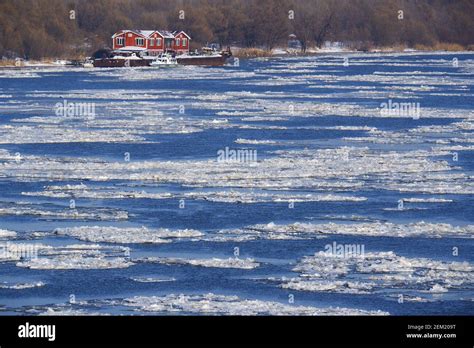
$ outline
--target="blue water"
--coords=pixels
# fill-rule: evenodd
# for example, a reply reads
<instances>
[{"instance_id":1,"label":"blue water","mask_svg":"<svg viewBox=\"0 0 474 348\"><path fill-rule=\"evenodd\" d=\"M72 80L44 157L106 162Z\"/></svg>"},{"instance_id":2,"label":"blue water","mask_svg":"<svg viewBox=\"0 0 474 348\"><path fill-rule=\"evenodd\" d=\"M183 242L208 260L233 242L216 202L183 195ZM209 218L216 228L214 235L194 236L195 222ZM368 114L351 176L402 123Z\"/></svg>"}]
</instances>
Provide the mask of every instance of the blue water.
<instances>
[{"instance_id":1,"label":"blue water","mask_svg":"<svg viewBox=\"0 0 474 348\"><path fill-rule=\"evenodd\" d=\"M31 117L52 117L54 104L63 100L96 103L96 119L109 119L112 127L116 116L106 103L129 103L129 110L119 118L138 116L142 103L150 103L149 97L139 97L145 90L158 95L153 107L174 118L179 104L186 104L186 112L182 116L194 121L226 118L233 126L226 128L203 127L202 131L193 133L162 132L156 126L141 134L145 142L86 141L46 143L41 139L33 143L18 141L0 143L0 148L10 153L56 159L66 157L121 162L126 151L131 154L132 162L148 161L215 160L217 151L227 147L257 147L259 160L277 157L277 150L331 149L343 146L366 147L375 151L398 152L429 149L442 137L455 138L456 134L420 134L421 140L409 144L397 143L388 144L344 139L369 136L365 130L324 129L336 126L374 127L381 131L403 133L424 126L448 126L463 119L448 117L422 117L416 120L404 117L385 118L362 115L342 116L337 107L352 105L374 109L389 98L419 102L423 108L459 112L472 118L474 107L473 54L457 54L355 55L350 57L350 67L344 67L340 55L260 60L241 60L238 67L210 68L187 68L185 73L173 71L173 78L146 78L147 70L136 71L140 79L129 79L123 70L96 70L57 68L26 69L38 76L18 78L18 70L6 71L13 76L0 75L0 111L0 126L36 125L29 121ZM154 295L211 293L287 303L289 293L295 296L295 305L322 307L335 306L368 310L381 310L394 315L460 315L473 313L474 286L472 282L434 297L426 296L434 301L398 303L396 295L411 292L402 287L381 289L368 294L347 294L328 291L302 291L285 289L267 278L297 277L298 273L292 270L301 258L322 250L327 243L363 244L369 252L390 251L408 258L427 258L448 262L474 262L474 239L470 238L387 237L342 235L329 235L326 239L229 241L222 242L179 240L166 244L129 244L132 258L155 256L186 258L233 258L234 247L239 247L241 258L253 258L262 264L253 270L141 263L123 269L87 270L37 270L17 267L15 262L0 262L0 283L25 283L41 281L45 286L28 289L0 289L0 311L6 314L22 314L33 307L39 310L68 303L71 293L81 302ZM0 228L17 232L15 242L26 241L56 246L87 243L70 237L48 234L43 237L33 237L32 232L50 232L59 227L84 226L145 226L149 228L194 229L211 234L224 229L237 229L256 224L320 223L328 222L347 223L344 217L359 216L370 220L401 224L421 221L459 226L473 225L474 219L474 196L470 194L428 194L374 188L368 185L339 193L367 197L365 202L300 202L291 211L284 202L228 203L186 198L186 209L180 209L178 199L125 198L115 199L77 198L77 208L93 211L100 208L127 211L129 219L122 221L62 218L51 216L0 214ZM57 212L68 210L69 198L22 195L22 192L40 192L47 186L85 183L90 188L106 186L118 191L133 189L176 194L206 190L184 185L180 181L160 183L126 180L60 180L6 175L2 166L0 162L0 207L15 207L22 201L27 207ZM232 112L236 99L220 100L220 108L193 98L202 95L223 95L232 92L252 92L261 105L241 99L248 111L261 112L263 103L330 103L334 108L321 115L308 111L305 117L285 117L275 120L248 121L245 116L220 116L221 108ZM449 155L436 157L457 167L455 173L473 176L474 150L459 150L459 160L453 164ZM412 209L396 210L398 200L407 197L440 197L453 200L449 203L405 203ZM70 307L94 312L136 314L128 308L104 304L96 306L74 304ZM430 86L429 76L441 76L447 83L433 84L434 90L416 90L400 97L399 91L390 88ZM380 73L391 76L406 75L407 83L389 83L372 79ZM174 277L176 281L155 283L139 283L130 278L141 277ZM135 96L133 100L95 97L116 91L128 91ZM278 144L241 145L234 142L238 139L273 140ZM285 193L338 193L330 190L317 190L301 187ZM81 120L71 119L63 123L75 129L88 129ZM364 98L359 93L365 86L383 94ZM72 97L68 93L80 91L88 98ZM217 189L237 189L229 182ZM459 246L459 256L452 256L452 246ZM449 64L454 56L459 60L459 67ZM281 78L274 85L262 83ZM301 68L287 69L296 64L303 64ZM61 129L61 123L51 126ZM329 82L320 76L334 79Z\"/></svg>"}]
</instances>

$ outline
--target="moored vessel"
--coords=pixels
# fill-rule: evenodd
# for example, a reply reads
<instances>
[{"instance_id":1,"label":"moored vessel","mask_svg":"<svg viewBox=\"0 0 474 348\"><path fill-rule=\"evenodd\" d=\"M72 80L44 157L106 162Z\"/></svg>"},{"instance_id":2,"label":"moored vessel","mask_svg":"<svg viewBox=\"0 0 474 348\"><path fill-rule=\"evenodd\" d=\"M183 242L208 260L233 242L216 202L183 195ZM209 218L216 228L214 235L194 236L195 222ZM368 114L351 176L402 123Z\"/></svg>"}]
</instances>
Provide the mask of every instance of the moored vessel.
<instances>
[{"instance_id":1,"label":"moored vessel","mask_svg":"<svg viewBox=\"0 0 474 348\"><path fill-rule=\"evenodd\" d=\"M184 54L177 57L178 64L187 65L215 66L222 66L233 56L229 48L224 51L217 51L210 48L204 47L201 52L195 51L194 53Z\"/></svg>"},{"instance_id":2,"label":"moored vessel","mask_svg":"<svg viewBox=\"0 0 474 348\"><path fill-rule=\"evenodd\" d=\"M151 61L150 66L155 67L166 68L177 67L178 63L177 59L170 54L165 53L160 55L155 59Z\"/></svg>"}]
</instances>

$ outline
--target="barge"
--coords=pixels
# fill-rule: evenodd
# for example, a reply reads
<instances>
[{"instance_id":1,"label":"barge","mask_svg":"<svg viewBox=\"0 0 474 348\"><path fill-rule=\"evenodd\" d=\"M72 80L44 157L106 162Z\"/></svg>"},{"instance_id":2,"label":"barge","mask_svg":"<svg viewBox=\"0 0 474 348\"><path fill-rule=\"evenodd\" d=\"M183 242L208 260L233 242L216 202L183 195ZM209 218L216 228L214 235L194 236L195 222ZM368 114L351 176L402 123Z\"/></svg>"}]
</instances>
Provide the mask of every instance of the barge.
<instances>
[{"instance_id":1,"label":"barge","mask_svg":"<svg viewBox=\"0 0 474 348\"><path fill-rule=\"evenodd\" d=\"M178 64L187 65L213 66L222 66L233 56L229 48L225 51L218 52L207 48L203 48L201 52L195 52L195 54L185 54L177 57Z\"/></svg>"}]
</instances>

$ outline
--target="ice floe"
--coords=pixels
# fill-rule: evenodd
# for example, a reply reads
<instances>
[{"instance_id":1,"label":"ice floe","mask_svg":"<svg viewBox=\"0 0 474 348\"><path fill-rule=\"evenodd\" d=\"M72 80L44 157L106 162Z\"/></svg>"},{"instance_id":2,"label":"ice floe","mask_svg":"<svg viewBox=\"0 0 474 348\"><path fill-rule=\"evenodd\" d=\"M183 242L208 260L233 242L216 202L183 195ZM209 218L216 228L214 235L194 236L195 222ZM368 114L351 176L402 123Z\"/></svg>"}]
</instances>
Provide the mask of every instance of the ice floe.
<instances>
[{"instance_id":1,"label":"ice floe","mask_svg":"<svg viewBox=\"0 0 474 348\"><path fill-rule=\"evenodd\" d=\"M42 77L38 74L30 70L18 69L3 69L1 70L0 71L0 79L18 79L39 78Z\"/></svg>"},{"instance_id":2,"label":"ice floe","mask_svg":"<svg viewBox=\"0 0 474 348\"><path fill-rule=\"evenodd\" d=\"M148 192L144 190L136 191L128 190L124 191L112 186L98 186L90 187L83 184L79 185L51 186L46 187L44 191L28 192L22 192L22 195L29 196L38 196L60 198L79 198L102 199L141 199L145 198L152 199L182 199L203 200L215 202L234 203L251 203L274 202L282 202L286 203L293 202L339 201L343 202L348 201L357 202L366 201L367 197L361 197L338 194L297 194L277 192L262 192L238 190L220 191L197 191L181 193L161 192Z\"/></svg>"},{"instance_id":3,"label":"ice floe","mask_svg":"<svg viewBox=\"0 0 474 348\"><path fill-rule=\"evenodd\" d=\"M145 258L134 260L136 262L153 262L170 265L188 265L204 267L213 268L225 268L248 269L253 269L259 267L260 264L251 258L242 259L237 257L233 258L223 259L216 258L208 259L186 259L182 258L160 257L148 257Z\"/></svg>"},{"instance_id":4,"label":"ice floe","mask_svg":"<svg viewBox=\"0 0 474 348\"><path fill-rule=\"evenodd\" d=\"M454 201L450 199L438 198L433 197L427 198L420 198L414 197L412 198L403 198L402 200L403 202L414 203L449 203Z\"/></svg>"},{"instance_id":5,"label":"ice floe","mask_svg":"<svg viewBox=\"0 0 474 348\"><path fill-rule=\"evenodd\" d=\"M386 222L356 223L327 223L323 224L303 223L295 223L284 225L279 225L274 223L262 224L247 227L240 232L243 234L252 234L263 235L272 233L279 234L310 235L331 235L335 234L348 235L356 235L378 237L384 236L389 237L419 237L438 238L445 237L474 238L474 225L456 226L444 223L432 223L422 221L418 222L405 224L399 224ZM224 229L221 233L225 233Z\"/></svg>"},{"instance_id":6,"label":"ice floe","mask_svg":"<svg viewBox=\"0 0 474 348\"><path fill-rule=\"evenodd\" d=\"M160 297L156 296L148 297L138 296L125 299L122 304L143 312L195 314L212 315L234 315L238 316L247 315L305 315L309 316L316 315L387 315L387 312L379 311L370 311L357 309L333 307L323 308L304 306L292 305L269 301L242 299L236 296L228 296L209 293L202 295L180 295L172 294Z\"/></svg>"},{"instance_id":7,"label":"ice floe","mask_svg":"<svg viewBox=\"0 0 474 348\"><path fill-rule=\"evenodd\" d=\"M311 291L353 293L363 294L384 291L431 293L444 293L452 290L461 291L472 291L474 283L474 266L467 262L440 261L426 258L413 258L396 255L392 252L369 252L362 255L346 255L342 257L337 257L324 251L320 251L311 256L304 257L292 270L301 274L295 278L281 280L281 287L289 289Z\"/></svg>"},{"instance_id":8,"label":"ice floe","mask_svg":"<svg viewBox=\"0 0 474 348\"><path fill-rule=\"evenodd\" d=\"M1 229L0 230L0 239L8 239L15 238L17 234L15 233L17 232Z\"/></svg>"},{"instance_id":9,"label":"ice floe","mask_svg":"<svg viewBox=\"0 0 474 348\"><path fill-rule=\"evenodd\" d=\"M107 258L109 259L98 257L86 257L79 255L75 255L71 256L67 255L60 255L53 258L43 258L33 259L29 261L17 263L17 266L32 269L46 270L53 269L61 269L65 270L80 269L103 269L126 268L132 265L132 263L122 258Z\"/></svg>"},{"instance_id":10,"label":"ice floe","mask_svg":"<svg viewBox=\"0 0 474 348\"><path fill-rule=\"evenodd\" d=\"M175 239L198 237L202 236L204 233L194 230L173 230L161 228L162 229L149 229L145 227L137 228L123 228L108 226L79 226L81 227L59 228L55 229L55 233L59 235L67 235L84 241L93 242L100 242L130 244L137 243L168 243Z\"/></svg>"},{"instance_id":11,"label":"ice floe","mask_svg":"<svg viewBox=\"0 0 474 348\"><path fill-rule=\"evenodd\" d=\"M97 245L83 244L85 245L69 245L62 247L54 247L48 246L40 250L35 257L24 259L16 263L17 267L42 270L59 269L67 270L78 269L102 269L125 268L133 265L128 255L130 249L118 247L108 247Z\"/></svg>"},{"instance_id":12,"label":"ice floe","mask_svg":"<svg viewBox=\"0 0 474 348\"><path fill-rule=\"evenodd\" d=\"M128 220L128 213L125 211L116 209L100 208L96 209L90 208L81 208L54 210L47 210L37 206L38 205L33 205L19 203L4 207L0 207L0 216L4 215L23 216L27 215L36 216L43 218L68 219L87 220Z\"/></svg>"},{"instance_id":13,"label":"ice floe","mask_svg":"<svg viewBox=\"0 0 474 348\"><path fill-rule=\"evenodd\" d=\"M10 160L0 164L0 176L7 176L20 180L24 179L33 180L89 180L102 181L117 180L152 181L162 183L179 183L183 185L197 187L234 187L284 190L305 188L307 190L353 190L363 188L389 189L411 192L416 192L416 187L420 187L420 192L437 194L444 193L474 193L474 185L467 175L455 172L455 168L444 160L433 160L434 157L448 154L434 151L421 150L400 152L378 152L366 148L342 147L334 149L306 150L279 150L273 152L273 156L254 163L222 162L214 160L161 161L108 162L91 159L46 158L31 156L22 161Z\"/></svg>"},{"instance_id":14,"label":"ice floe","mask_svg":"<svg viewBox=\"0 0 474 348\"><path fill-rule=\"evenodd\" d=\"M430 223L422 221L405 224L400 224L387 222L371 221L368 219L363 219L359 217L337 217L336 220L350 220L350 223L336 223L332 222L316 224L317 223L298 222L287 224L277 224L273 223L252 225L241 228L227 229L222 229L214 233L209 233L202 237L202 240L217 242L224 242L231 241L240 242L254 240L293 240L316 239L327 238L332 235L364 236L371 237L387 237L410 238L416 237L431 238L441 238L445 237L456 238L474 238L474 226L470 225L456 226L444 223ZM400 210L397 207L392 210ZM371 222L364 222L364 220L368 220Z\"/></svg>"},{"instance_id":15,"label":"ice floe","mask_svg":"<svg viewBox=\"0 0 474 348\"><path fill-rule=\"evenodd\" d=\"M17 290L28 289L45 286L45 283L44 283L40 281L39 282L25 283L10 284L6 283L0 283L0 289L13 289Z\"/></svg>"},{"instance_id":16,"label":"ice floe","mask_svg":"<svg viewBox=\"0 0 474 348\"><path fill-rule=\"evenodd\" d=\"M34 243L16 242L9 241L5 242L0 242L0 262L19 261L25 259L29 259L37 257L39 252L45 252L53 247L44 244L38 243Z\"/></svg>"},{"instance_id":17,"label":"ice floe","mask_svg":"<svg viewBox=\"0 0 474 348\"><path fill-rule=\"evenodd\" d=\"M166 277L168 278L160 277L131 277L132 280L141 283L152 283L171 282L176 281L176 279L172 277Z\"/></svg>"},{"instance_id":18,"label":"ice floe","mask_svg":"<svg viewBox=\"0 0 474 348\"><path fill-rule=\"evenodd\" d=\"M108 313L96 312L84 309L76 309L68 307L63 306L60 306L56 307L49 307L44 311L39 312L38 315L41 316L90 316L109 315Z\"/></svg>"},{"instance_id":19,"label":"ice floe","mask_svg":"<svg viewBox=\"0 0 474 348\"><path fill-rule=\"evenodd\" d=\"M240 138L236 140L235 143L239 144L243 144L262 145L276 145L277 143L276 141L270 140L259 140L253 139L255 140L249 139L244 139Z\"/></svg>"}]
</instances>

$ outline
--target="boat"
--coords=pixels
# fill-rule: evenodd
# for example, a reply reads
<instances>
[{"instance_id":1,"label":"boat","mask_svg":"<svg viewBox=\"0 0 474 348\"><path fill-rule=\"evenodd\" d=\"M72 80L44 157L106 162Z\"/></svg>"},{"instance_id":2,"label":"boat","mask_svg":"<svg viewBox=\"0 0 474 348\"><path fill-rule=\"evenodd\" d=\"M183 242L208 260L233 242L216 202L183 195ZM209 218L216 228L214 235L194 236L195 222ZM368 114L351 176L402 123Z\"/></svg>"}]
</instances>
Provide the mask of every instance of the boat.
<instances>
[{"instance_id":1,"label":"boat","mask_svg":"<svg viewBox=\"0 0 474 348\"><path fill-rule=\"evenodd\" d=\"M229 48L224 51L218 51L214 49L208 47L204 47L200 52L196 51L192 53L177 56L177 60L178 64L187 65L215 66L222 66L233 56Z\"/></svg>"},{"instance_id":2,"label":"boat","mask_svg":"<svg viewBox=\"0 0 474 348\"><path fill-rule=\"evenodd\" d=\"M178 66L178 62L176 58L169 54L165 53L164 53L160 55L155 59L151 61L150 66L154 67L167 68L172 67L176 67Z\"/></svg>"},{"instance_id":3,"label":"boat","mask_svg":"<svg viewBox=\"0 0 474 348\"><path fill-rule=\"evenodd\" d=\"M87 60L81 65L85 68L93 68L94 66L94 62L91 60Z\"/></svg>"},{"instance_id":4,"label":"boat","mask_svg":"<svg viewBox=\"0 0 474 348\"><path fill-rule=\"evenodd\" d=\"M151 59L145 59L136 55L134 52L130 55L115 55L111 57L105 58L93 59L93 66L96 67L148 67L151 63Z\"/></svg>"},{"instance_id":5,"label":"boat","mask_svg":"<svg viewBox=\"0 0 474 348\"><path fill-rule=\"evenodd\" d=\"M122 51L113 51L106 49L102 49L95 52L89 61L92 63L93 67L107 68L124 67L146 67L150 66L151 60L143 58L140 52Z\"/></svg>"}]
</instances>

